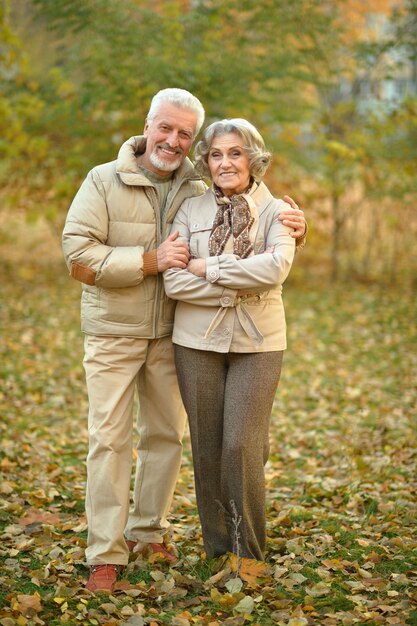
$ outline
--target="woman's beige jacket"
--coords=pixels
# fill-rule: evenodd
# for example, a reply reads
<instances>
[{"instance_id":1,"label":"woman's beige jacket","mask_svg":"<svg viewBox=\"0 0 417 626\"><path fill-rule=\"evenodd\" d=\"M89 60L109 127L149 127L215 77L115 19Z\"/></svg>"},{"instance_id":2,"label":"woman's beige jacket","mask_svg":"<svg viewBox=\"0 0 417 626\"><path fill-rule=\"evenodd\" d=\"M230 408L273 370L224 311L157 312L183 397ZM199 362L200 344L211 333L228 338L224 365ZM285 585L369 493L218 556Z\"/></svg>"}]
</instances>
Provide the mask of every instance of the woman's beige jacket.
<instances>
[{"instance_id":1,"label":"woman's beige jacket","mask_svg":"<svg viewBox=\"0 0 417 626\"><path fill-rule=\"evenodd\" d=\"M289 207L284 201L275 199L262 182L252 196L259 210L259 225L255 242L255 255L241 261L231 253L209 258L208 241L214 218L218 208L212 188L202 196L186 200L179 210L173 223L172 231L179 230L181 238L189 243L192 256L206 258L206 278L198 277L186 270L171 269L164 272L165 288L168 296L177 301L173 335L173 342L186 347L219 352L258 352L282 350L286 348L286 326L282 295L282 285L289 273L294 256L295 240L290 235L291 229L283 225L278 218L279 211ZM264 253L265 249L274 245L274 253Z\"/></svg>"}]
</instances>

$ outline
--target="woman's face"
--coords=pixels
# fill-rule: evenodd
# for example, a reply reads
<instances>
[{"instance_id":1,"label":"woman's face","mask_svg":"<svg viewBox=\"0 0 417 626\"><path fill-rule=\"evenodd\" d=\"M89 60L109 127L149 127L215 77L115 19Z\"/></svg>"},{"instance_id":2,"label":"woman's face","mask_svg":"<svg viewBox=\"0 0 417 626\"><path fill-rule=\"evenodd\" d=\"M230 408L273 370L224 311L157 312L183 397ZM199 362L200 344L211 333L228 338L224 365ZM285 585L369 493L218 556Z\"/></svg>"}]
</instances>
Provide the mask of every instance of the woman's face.
<instances>
[{"instance_id":1,"label":"woman's face","mask_svg":"<svg viewBox=\"0 0 417 626\"><path fill-rule=\"evenodd\" d=\"M243 139L236 133L230 133L214 137L208 155L207 161L211 177L214 183L228 196L241 193L246 190L249 185L250 177L249 160L244 145Z\"/></svg>"}]
</instances>

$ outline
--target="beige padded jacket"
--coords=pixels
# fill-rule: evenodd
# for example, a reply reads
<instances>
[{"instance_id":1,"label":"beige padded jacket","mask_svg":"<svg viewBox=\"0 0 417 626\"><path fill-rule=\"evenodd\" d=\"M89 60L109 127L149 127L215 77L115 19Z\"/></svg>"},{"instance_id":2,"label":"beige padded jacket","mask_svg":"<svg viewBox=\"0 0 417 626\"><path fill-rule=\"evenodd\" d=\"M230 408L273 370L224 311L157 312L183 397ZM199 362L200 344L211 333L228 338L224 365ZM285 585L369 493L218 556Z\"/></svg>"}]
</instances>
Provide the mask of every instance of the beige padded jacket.
<instances>
[{"instance_id":1,"label":"beige padded jacket","mask_svg":"<svg viewBox=\"0 0 417 626\"><path fill-rule=\"evenodd\" d=\"M177 210L185 199L204 193L206 186L196 173L190 161L186 159L174 176L172 187L167 199L167 210L162 224L155 188L138 167L136 156L144 152L146 144L145 138L136 135L122 145L116 161L97 166L90 171L75 197L68 213L63 234L63 251L71 276L82 283L81 316L81 328L86 334L153 338L168 335L172 332L175 303L165 295L162 275L157 273L156 260L156 249L168 235Z\"/></svg>"},{"instance_id":2,"label":"beige padded jacket","mask_svg":"<svg viewBox=\"0 0 417 626\"><path fill-rule=\"evenodd\" d=\"M252 196L259 210L259 225L255 242L255 255L241 261L231 253L209 258L208 241L214 218L218 208L211 188L202 196L185 201L176 216L172 229L180 231L180 237L190 244L192 256L206 258L206 278L197 277L186 270L172 269L164 271L165 290L170 297L178 301L175 316L173 342L186 347L219 352L257 352L281 350L286 349L286 326L282 295L282 285L289 273L294 256L295 241L290 235L291 229L283 225L278 218L279 211L289 207L284 201L273 198L265 184L261 183ZM264 253L265 248L275 246L274 253Z\"/></svg>"}]
</instances>

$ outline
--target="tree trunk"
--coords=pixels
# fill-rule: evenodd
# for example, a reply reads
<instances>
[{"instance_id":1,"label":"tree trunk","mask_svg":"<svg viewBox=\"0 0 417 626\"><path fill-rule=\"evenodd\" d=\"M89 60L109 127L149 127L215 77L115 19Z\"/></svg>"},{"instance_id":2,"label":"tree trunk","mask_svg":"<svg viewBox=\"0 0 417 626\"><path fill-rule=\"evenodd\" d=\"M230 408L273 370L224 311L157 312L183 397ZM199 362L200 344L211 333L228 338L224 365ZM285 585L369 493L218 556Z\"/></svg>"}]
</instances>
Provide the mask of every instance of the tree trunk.
<instances>
[{"instance_id":1,"label":"tree trunk","mask_svg":"<svg viewBox=\"0 0 417 626\"><path fill-rule=\"evenodd\" d=\"M340 248L341 230L342 222L340 218L340 198L338 193L335 190L332 194L332 198L331 202L333 222L333 229L332 236L333 234L331 253L331 278L334 283L339 279L340 273Z\"/></svg>"}]
</instances>

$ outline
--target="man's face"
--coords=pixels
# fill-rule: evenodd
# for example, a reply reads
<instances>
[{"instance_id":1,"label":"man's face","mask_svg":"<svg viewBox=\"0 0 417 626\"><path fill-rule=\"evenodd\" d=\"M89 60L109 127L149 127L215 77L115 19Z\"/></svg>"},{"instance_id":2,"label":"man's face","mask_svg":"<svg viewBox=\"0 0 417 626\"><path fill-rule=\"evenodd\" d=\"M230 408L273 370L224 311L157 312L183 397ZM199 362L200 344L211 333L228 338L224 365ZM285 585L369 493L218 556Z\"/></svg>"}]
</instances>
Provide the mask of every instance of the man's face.
<instances>
[{"instance_id":1,"label":"man's face","mask_svg":"<svg viewBox=\"0 0 417 626\"><path fill-rule=\"evenodd\" d=\"M197 121L197 114L191 111L169 103L164 103L159 108L154 118L145 124L144 135L147 140L146 149L141 159L141 164L146 168L155 173L164 176L177 169L181 165L188 154L194 139Z\"/></svg>"}]
</instances>

